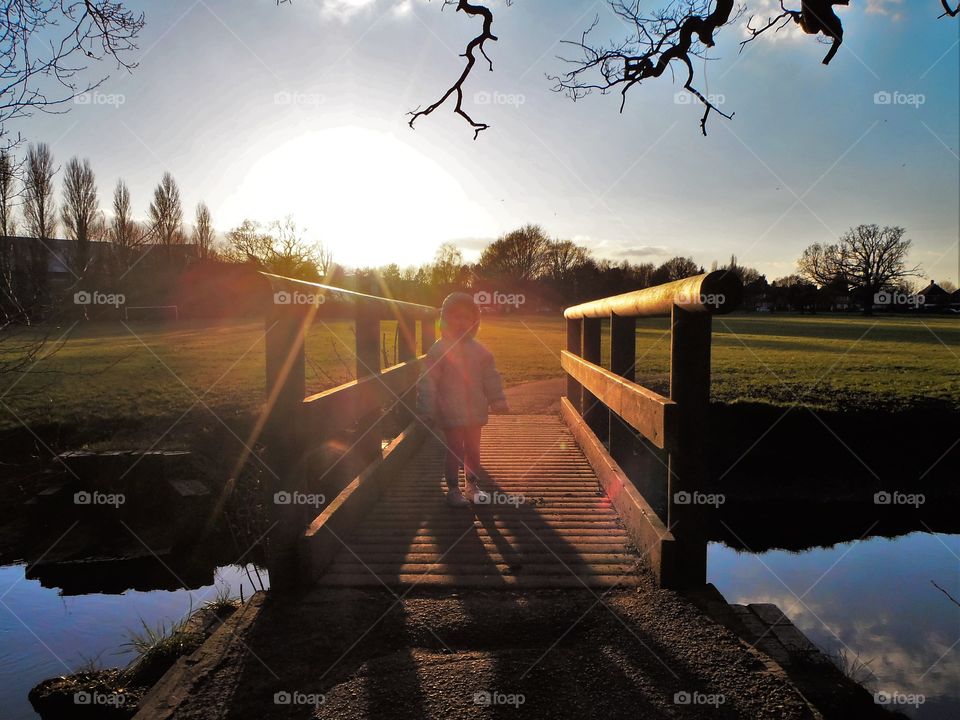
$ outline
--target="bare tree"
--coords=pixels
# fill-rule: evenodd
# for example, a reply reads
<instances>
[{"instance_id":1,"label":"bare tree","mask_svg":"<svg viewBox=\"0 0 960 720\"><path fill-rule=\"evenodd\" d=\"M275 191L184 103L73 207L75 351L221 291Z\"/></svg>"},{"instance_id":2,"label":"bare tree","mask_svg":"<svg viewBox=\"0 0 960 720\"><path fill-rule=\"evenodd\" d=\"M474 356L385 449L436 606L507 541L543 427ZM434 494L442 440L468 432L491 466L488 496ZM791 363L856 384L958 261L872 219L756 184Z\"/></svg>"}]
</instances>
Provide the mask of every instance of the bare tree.
<instances>
[{"instance_id":1,"label":"bare tree","mask_svg":"<svg viewBox=\"0 0 960 720\"><path fill-rule=\"evenodd\" d=\"M205 203L201 202L196 206L195 225L193 239L197 249L198 257L205 259L211 257L213 252L214 230L212 224L212 218L208 207Z\"/></svg>"},{"instance_id":2,"label":"bare tree","mask_svg":"<svg viewBox=\"0 0 960 720\"><path fill-rule=\"evenodd\" d=\"M92 91L104 81L106 77L90 82L80 80L86 69L85 62L109 58L127 70L136 66L123 58L136 47L135 42L144 25L144 15L133 13L117 0L6 0L0 13L0 140L6 148L20 140L8 137L8 125L11 121L28 117L35 111L64 112L68 103L80 94Z\"/></svg>"},{"instance_id":3,"label":"bare tree","mask_svg":"<svg viewBox=\"0 0 960 720\"><path fill-rule=\"evenodd\" d=\"M182 222L183 218L183 213L179 189L173 177L169 172L165 172L160 182L154 191L154 196L149 208L149 216L152 232L158 242L166 248L169 257L170 248L183 242Z\"/></svg>"},{"instance_id":4,"label":"bare tree","mask_svg":"<svg viewBox=\"0 0 960 720\"><path fill-rule=\"evenodd\" d=\"M119 266L117 274L119 279L125 275L133 265L135 257L147 240L148 233L133 219L129 189L121 178L114 188L112 207L113 214L107 229L107 238L110 244L115 265Z\"/></svg>"},{"instance_id":5,"label":"bare tree","mask_svg":"<svg viewBox=\"0 0 960 720\"><path fill-rule=\"evenodd\" d=\"M75 157L65 165L63 197L61 216L66 236L75 242L73 265L73 271L78 281L82 284L90 266L91 258L90 250L93 237L97 232L99 211L98 194L94 175L88 159L81 160Z\"/></svg>"},{"instance_id":6,"label":"bare tree","mask_svg":"<svg viewBox=\"0 0 960 720\"><path fill-rule=\"evenodd\" d=\"M52 154L48 145L43 142L29 146L26 162L25 190L25 222L27 231L32 237L40 239L49 239L56 233L56 211L54 198L53 179L57 171L54 165Z\"/></svg>"},{"instance_id":7,"label":"bare tree","mask_svg":"<svg viewBox=\"0 0 960 720\"><path fill-rule=\"evenodd\" d=\"M24 274L18 245L13 238L17 233L15 211L16 203L20 194L16 162L10 153L3 149L0 153L0 314L0 332L4 332L11 323L23 318L24 310L22 303Z\"/></svg>"},{"instance_id":8,"label":"bare tree","mask_svg":"<svg viewBox=\"0 0 960 720\"><path fill-rule=\"evenodd\" d=\"M546 275L556 283L563 283L567 281L586 263L590 256L587 250L569 240L558 240L550 243L547 255L547 262Z\"/></svg>"},{"instance_id":9,"label":"bare tree","mask_svg":"<svg viewBox=\"0 0 960 720\"><path fill-rule=\"evenodd\" d=\"M26 162L24 215L27 232L33 239L30 245L30 278L32 286L32 298L21 299L36 314L40 312L44 303L48 302L48 274L51 251L49 242L56 230L56 210L54 196L53 180L56 170L49 146L44 143L29 146Z\"/></svg>"},{"instance_id":10,"label":"bare tree","mask_svg":"<svg viewBox=\"0 0 960 720\"><path fill-rule=\"evenodd\" d=\"M676 256L662 263L654 272L651 279L653 285L656 285L682 279L703 273L703 268L699 265L691 258L685 258L681 256Z\"/></svg>"},{"instance_id":11,"label":"bare tree","mask_svg":"<svg viewBox=\"0 0 960 720\"><path fill-rule=\"evenodd\" d=\"M905 238L906 230L901 227L880 227L874 224L854 227L847 231L836 244L828 245L817 243L807 248L797 263L802 276L821 286L840 285L860 296L864 314L871 315L875 296L879 291L919 275L921 271L920 265L908 266L907 257L913 241Z\"/></svg>"},{"instance_id":12,"label":"bare tree","mask_svg":"<svg viewBox=\"0 0 960 720\"><path fill-rule=\"evenodd\" d=\"M16 224L15 209L17 200L20 194L17 187L18 183L18 177L16 161L8 150L0 150L0 237L6 238L16 235Z\"/></svg>"},{"instance_id":13,"label":"bare tree","mask_svg":"<svg viewBox=\"0 0 960 720\"><path fill-rule=\"evenodd\" d=\"M225 257L236 262L244 262L276 274L312 281L325 277L333 269L332 257L322 243L309 243L290 216L283 221L274 221L264 230L260 223L247 219L240 226L228 231Z\"/></svg>"},{"instance_id":14,"label":"bare tree","mask_svg":"<svg viewBox=\"0 0 960 720\"><path fill-rule=\"evenodd\" d=\"M529 224L503 236L485 248L479 261L481 272L486 275L521 281L533 280L541 276L548 266L549 260L550 239L539 225Z\"/></svg>"},{"instance_id":15,"label":"bare tree","mask_svg":"<svg viewBox=\"0 0 960 720\"><path fill-rule=\"evenodd\" d=\"M434 262L431 267L431 277L433 285L437 287L459 283L464 266L462 252L453 243L445 242L436 251Z\"/></svg>"}]
</instances>

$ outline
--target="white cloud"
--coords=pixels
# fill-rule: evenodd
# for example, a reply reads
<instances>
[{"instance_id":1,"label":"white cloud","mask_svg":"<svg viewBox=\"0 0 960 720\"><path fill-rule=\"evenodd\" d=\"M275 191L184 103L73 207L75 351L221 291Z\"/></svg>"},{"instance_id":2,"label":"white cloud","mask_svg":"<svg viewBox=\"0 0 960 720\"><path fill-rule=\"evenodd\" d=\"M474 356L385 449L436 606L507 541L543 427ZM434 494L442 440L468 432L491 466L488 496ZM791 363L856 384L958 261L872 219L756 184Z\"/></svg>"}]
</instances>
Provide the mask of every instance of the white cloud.
<instances>
[{"instance_id":1,"label":"white cloud","mask_svg":"<svg viewBox=\"0 0 960 720\"><path fill-rule=\"evenodd\" d=\"M341 20L347 20L359 12L369 8L376 3L376 0L322 0L321 5L321 13L326 16L331 16Z\"/></svg>"},{"instance_id":2,"label":"white cloud","mask_svg":"<svg viewBox=\"0 0 960 720\"><path fill-rule=\"evenodd\" d=\"M902 5L903 0L867 0L866 10L866 14L873 14L889 16L894 20L901 20L902 14L895 7Z\"/></svg>"},{"instance_id":3,"label":"white cloud","mask_svg":"<svg viewBox=\"0 0 960 720\"><path fill-rule=\"evenodd\" d=\"M388 9L393 16L402 17L409 15L414 5L414 0L319 0L320 11L324 17L333 18L345 22L362 12L369 11L378 6L382 6Z\"/></svg>"}]
</instances>

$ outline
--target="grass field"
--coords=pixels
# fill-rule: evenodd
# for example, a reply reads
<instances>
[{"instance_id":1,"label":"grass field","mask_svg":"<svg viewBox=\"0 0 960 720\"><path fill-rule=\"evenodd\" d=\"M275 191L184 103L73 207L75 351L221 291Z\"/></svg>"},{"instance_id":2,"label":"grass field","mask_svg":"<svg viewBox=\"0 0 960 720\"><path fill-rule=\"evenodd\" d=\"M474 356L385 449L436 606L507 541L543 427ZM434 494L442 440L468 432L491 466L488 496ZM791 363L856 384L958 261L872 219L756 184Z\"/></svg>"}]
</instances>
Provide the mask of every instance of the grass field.
<instances>
[{"instance_id":1,"label":"grass field","mask_svg":"<svg viewBox=\"0 0 960 720\"><path fill-rule=\"evenodd\" d=\"M225 419L248 416L262 402L264 365L263 326L257 323L223 325L130 323L78 325L65 334L61 349L22 377L0 378L0 430L25 425L107 426L123 436L125 429L172 421L187 412L182 428L212 412ZM733 315L714 320L713 397L724 402L748 400L783 405L798 403L826 409L899 409L938 400L960 408L960 320L942 317L892 317ZM559 353L566 335L560 317L486 318L479 338L494 352L506 385L559 376ZM348 322L315 326L308 340L308 387L312 392L352 379L353 330ZM665 392L669 353L669 336L666 320L637 323L638 379ZM392 357L394 329L384 322L384 338ZM52 330L53 339L68 329Z\"/></svg>"}]
</instances>

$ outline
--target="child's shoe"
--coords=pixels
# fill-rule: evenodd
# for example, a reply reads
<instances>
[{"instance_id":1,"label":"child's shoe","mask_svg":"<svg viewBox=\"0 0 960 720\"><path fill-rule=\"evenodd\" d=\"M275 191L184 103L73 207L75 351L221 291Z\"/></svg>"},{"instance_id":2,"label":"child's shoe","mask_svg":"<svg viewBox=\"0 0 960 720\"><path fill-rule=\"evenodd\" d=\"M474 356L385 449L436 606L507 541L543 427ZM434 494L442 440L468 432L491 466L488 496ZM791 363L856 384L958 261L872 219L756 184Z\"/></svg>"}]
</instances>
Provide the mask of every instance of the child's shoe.
<instances>
[{"instance_id":1,"label":"child's shoe","mask_svg":"<svg viewBox=\"0 0 960 720\"><path fill-rule=\"evenodd\" d=\"M469 501L463 494L458 487L456 488L451 488L447 494L447 504L452 507L465 507L469 505Z\"/></svg>"},{"instance_id":2,"label":"child's shoe","mask_svg":"<svg viewBox=\"0 0 960 720\"><path fill-rule=\"evenodd\" d=\"M464 494L469 501L475 504L489 504L491 497L477 486L475 479L468 477L465 484L465 490Z\"/></svg>"}]
</instances>

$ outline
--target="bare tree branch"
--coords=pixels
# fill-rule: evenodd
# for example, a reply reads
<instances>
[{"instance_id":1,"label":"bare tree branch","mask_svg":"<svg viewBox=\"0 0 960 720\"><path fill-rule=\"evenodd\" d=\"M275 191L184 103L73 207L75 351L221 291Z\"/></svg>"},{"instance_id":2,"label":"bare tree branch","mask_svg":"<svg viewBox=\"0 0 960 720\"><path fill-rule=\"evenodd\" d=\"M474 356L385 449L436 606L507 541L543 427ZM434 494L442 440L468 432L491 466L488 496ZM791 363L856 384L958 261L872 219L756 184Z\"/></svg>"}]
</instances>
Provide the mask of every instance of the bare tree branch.
<instances>
[{"instance_id":1,"label":"bare tree branch","mask_svg":"<svg viewBox=\"0 0 960 720\"><path fill-rule=\"evenodd\" d=\"M145 23L144 15L131 12L122 3L109 0L7 0L0 9L0 139L7 134L9 121L31 116L33 111L64 112L63 106L75 98L100 86L106 77L82 83L79 77L86 68L84 61L112 58L123 69L132 70L136 65L124 59L127 53L136 49L136 40ZM6 142L7 147L14 145L20 140L18 136Z\"/></svg>"},{"instance_id":2,"label":"bare tree branch","mask_svg":"<svg viewBox=\"0 0 960 720\"><path fill-rule=\"evenodd\" d=\"M444 0L443 7L456 5L456 11L462 11L469 16L479 16L483 18L482 32L469 42L462 57L466 58L466 64L459 78L438 100L423 110L419 108L411 112L410 127L414 128L415 121L420 117L431 114L446 102L454 94L456 98L454 112L464 118L474 130L475 141L481 131L488 129L489 125L474 120L463 108L463 86L477 62L476 51L480 53L487 62L491 73L494 65L485 51L484 43L488 41L497 41L497 37L492 34L493 13L487 6L469 3L465 0ZM508 0L506 4L512 3Z\"/></svg>"}]
</instances>

